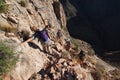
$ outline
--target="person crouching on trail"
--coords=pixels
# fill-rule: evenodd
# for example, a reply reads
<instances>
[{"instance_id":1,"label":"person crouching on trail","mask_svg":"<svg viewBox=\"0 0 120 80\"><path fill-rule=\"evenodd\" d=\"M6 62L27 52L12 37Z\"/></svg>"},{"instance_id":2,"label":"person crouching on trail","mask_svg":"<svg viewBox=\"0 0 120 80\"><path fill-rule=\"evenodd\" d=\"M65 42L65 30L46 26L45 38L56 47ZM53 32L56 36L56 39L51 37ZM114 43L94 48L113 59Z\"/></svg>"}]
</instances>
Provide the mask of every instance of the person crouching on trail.
<instances>
[{"instance_id":1,"label":"person crouching on trail","mask_svg":"<svg viewBox=\"0 0 120 80\"><path fill-rule=\"evenodd\" d=\"M29 42L35 39L36 38L38 38L41 42L43 45L43 49L45 52L49 52L50 39L48 35L45 30L40 30L36 28L38 27L33 26L32 29L35 33L31 36L33 37L31 37L25 41L20 44L21 45L25 43Z\"/></svg>"}]
</instances>

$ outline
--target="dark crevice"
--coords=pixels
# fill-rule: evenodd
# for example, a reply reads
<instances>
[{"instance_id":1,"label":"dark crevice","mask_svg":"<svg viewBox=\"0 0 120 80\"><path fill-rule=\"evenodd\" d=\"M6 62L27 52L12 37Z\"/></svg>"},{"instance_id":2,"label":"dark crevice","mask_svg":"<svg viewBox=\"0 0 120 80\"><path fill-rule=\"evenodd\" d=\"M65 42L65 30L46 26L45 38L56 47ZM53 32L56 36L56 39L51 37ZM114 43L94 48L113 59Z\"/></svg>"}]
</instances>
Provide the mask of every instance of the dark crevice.
<instances>
[{"instance_id":1,"label":"dark crevice","mask_svg":"<svg viewBox=\"0 0 120 80\"><path fill-rule=\"evenodd\" d=\"M60 2L56 1L54 1L53 6L55 14L58 20L60 20L61 16L60 18Z\"/></svg>"},{"instance_id":2,"label":"dark crevice","mask_svg":"<svg viewBox=\"0 0 120 80\"><path fill-rule=\"evenodd\" d=\"M65 11L65 12L67 19L67 28L71 36L78 39L83 40L91 44L91 45L97 54L100 55L104 56L105 54L106 53L112 51L119 51L120 49L120 21L120 1L118 0L112 1L114 0L60 0L60 1L62 4ZM119 56L120 58L120 55Z\"/></svg>"}]
</instances>

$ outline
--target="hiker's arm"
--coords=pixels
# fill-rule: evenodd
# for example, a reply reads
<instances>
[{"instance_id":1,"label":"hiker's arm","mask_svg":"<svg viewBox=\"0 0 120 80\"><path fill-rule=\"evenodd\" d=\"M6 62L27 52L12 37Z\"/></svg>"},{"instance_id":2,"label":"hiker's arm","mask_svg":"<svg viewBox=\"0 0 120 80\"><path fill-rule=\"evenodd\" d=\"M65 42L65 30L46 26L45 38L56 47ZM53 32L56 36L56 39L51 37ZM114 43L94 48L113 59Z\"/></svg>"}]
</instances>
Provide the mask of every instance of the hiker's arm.
<instances>
[{"instance_id":1,"label":"hiker's arm","mask_svg":"<svg viewBox=\"0 0 120 80\"><path fill-rule=\"evenodd\" d=\"M32 36L31 38L30 38L27 40L19 44L22 45L33 40Z\"/></svg>"}]
</instances>

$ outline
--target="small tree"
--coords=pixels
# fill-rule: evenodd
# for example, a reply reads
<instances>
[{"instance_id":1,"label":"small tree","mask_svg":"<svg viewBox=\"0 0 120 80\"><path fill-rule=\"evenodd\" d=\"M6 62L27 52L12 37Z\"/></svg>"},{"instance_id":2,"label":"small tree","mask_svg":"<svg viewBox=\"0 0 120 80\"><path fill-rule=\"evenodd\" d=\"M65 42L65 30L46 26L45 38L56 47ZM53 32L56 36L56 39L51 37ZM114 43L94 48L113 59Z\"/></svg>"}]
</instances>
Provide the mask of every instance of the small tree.
<instances>
[{"instance_id":1,"label":"small tree","mask_svg":"<svg viewBox=\"0 0 120 80\"><path fill-rule=\"evenodd\" d=\"M4 0L0 0L0 13L5 12L3 13L7 12L8 8Z\"/></svg>"},{"instance_id":2,"label":"small tree","mask_svg":"<svg viewBox=\"0 0 120 80\"><path fill-rule=\"evenodd\" d=\"M26 7L26 3L25 0L21 0L20 3L20 4L22 7Z\"/></svg>"},{"instance_id":3,"label":"small tree","mask_svg":"<svg viewBox=\"0 0 120 80\"><path fill-rule=\"evenodd\" d=\"M0 75L4 74L5 73L9 72L14 68L17 61L17 59L15 55L13 54L15 54L11 48L10 49L10 45L9 47L5 42L0 42Z\"/></svg>"}]
</instances>

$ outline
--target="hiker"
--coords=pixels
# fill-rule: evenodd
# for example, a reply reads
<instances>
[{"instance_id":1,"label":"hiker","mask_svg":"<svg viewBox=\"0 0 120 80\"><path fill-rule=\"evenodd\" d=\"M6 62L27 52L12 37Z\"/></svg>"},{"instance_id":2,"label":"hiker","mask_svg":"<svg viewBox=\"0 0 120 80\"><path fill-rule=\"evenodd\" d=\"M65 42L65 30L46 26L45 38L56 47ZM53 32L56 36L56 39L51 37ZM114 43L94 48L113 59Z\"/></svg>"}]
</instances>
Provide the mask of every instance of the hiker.
<instances>
[{"instance_id":1,"label":"hiker","mask_svg":"<svg viewBox=\"0 0 120 80\"><path fill-rule=\"evenodd\" d=\"M58 28L57 36L59 39L63 36L62 31L59 29Z\"/></svg>"},{"instance_id":2,"label":"hiker","mask_svg":"<svg viewBox=\"0 0 120 80\"><path fill-rule=\"evenodd\" d=\"M79 59L83 61L84 61L86 55L85 54L83 50L81 50L79 54Z\"/></svg>"},{"instance_id":3,"label":"hiker","mask_svg":"<svg viewBox=\"0 0 120 80\"><path fill-rule=\"evenodd\" d=\"M41 30L37 29L37 27L33 26L32 30L35 32L32 36L33 37L31 37L25 41L21 43L21 45L25 43L29 42L35 39L36 38L40 39L42 41L43 45L43 49L45 52L49 52L50 39L46 32L43 30L39 31Z\"/></svg>"},{"instance_id":4,"label":"hiker","mask_svg":"<svg viewBox=\"0 0 120 80\"><path fill-rule=\"evenodd\" d=\"M61 30L59 29L58 28L57 36L57 40L62 46L63 44L63 35Z\"/></svg>"},{"instance_id":5,"label":"hiker","mask_svg":"<svg viewBox=\"0 0 120 80\"><path fill-rule=\"evenodd\" d=\"M84 51L81 50L79 54L78 54L80 61L80 65L83 66L84 64L85 59L86 55L85 55Z\"/></svg>"},{"instance_id":6,"label":"hiker","mask_svg":"<svg viewBox=\"0 0 120 80\"><path fill-rule=\"evenodd\" d=\"M65 38L66 45L65 46L66 50L70 51L71 49L71 41L68 37L66 40Z\"/></svg>"},{"instance_id":7,"label":"hiker","mask_svg":"<svg viewBox=\"0 0 120 80\"><path fill-rule=\"evenodd\" d=\"M82 67L86 69L93 70L95 68L92 64L85 60L89 58L89 55L88 57L82 49L78 55L79 57L79 62L81 66Z\"/></svg>"}]
</instances>

